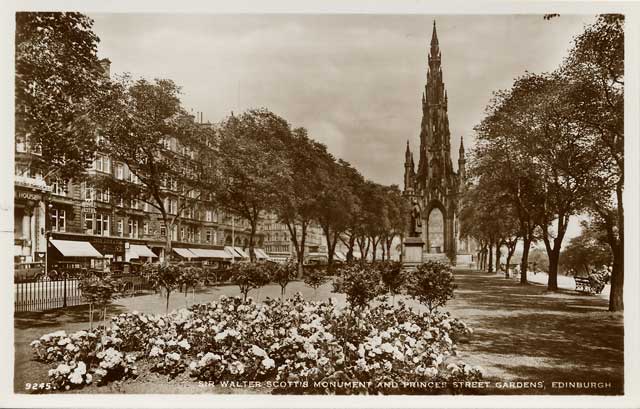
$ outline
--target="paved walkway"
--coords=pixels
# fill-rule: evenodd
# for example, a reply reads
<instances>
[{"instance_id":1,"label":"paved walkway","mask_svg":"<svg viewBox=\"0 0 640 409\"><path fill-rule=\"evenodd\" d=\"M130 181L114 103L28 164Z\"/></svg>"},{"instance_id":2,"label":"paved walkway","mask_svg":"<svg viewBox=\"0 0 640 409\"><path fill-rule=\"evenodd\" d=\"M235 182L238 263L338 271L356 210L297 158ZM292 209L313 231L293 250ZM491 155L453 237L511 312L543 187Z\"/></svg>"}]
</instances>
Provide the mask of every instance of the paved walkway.
<instances>
[{"instance_id":1,"label":"paved walkway","mask_svg":"<svg viewBox=\"0 0 640 409\"><path fill-rule=\"evenodd\" d=\"M476 330L470 342L459 345L460 359L483 367L492 387L474 393L559 393L563 394L584 393L621 393L623 374L623 315L608 313L606 296L581 295L572 290L572 281L560 280L561 291L554 293L546 292L546 286L538 284L520 286L515 279L506 279L499 275L467 271L456 271L456 297L446 306L453 316L463 319ZM65 311L57 310L44 313L22 313L15 316L15 390L20 392L26 382L46 382L46 368L31 360L30 342L45 333L61 329L73 331L88 327L88 314L86 308L73 308ZM166 300L158 295L147 295L119 300L108 310L110 314L136 310L151 313L164 313ZM239 295L236 285L204 289L186 297L182 294L171 295L170 310L217 299L221 295ZM331 284L326 284L315 292L300 282L293 282L287 289L287 295L299 291L308 299L325 299L332 296L344 303L344 295L331 293ZM589 382L610 382L612 386L600 389L568 389L552 388L551 382L562 381ZM259 301L267 296L279 297L280 290L276 284L249 293ZM495 382L544 382L545 388L518 388L518 384L508 385L514 388L496 388ZM546 278L539 274L531 280L546 282Z\"/></svg>"}]
</instances>

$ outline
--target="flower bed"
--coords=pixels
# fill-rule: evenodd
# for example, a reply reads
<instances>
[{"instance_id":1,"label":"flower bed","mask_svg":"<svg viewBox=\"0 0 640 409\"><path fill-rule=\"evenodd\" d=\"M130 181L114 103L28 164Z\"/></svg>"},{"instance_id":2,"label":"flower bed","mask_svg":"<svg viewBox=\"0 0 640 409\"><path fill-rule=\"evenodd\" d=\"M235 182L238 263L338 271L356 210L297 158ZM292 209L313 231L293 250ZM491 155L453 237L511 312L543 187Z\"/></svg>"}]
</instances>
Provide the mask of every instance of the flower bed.
<instances>
[{"instance_id":1,"label":"flower bed","mask_svg":"<svg viewBox=\"0 0 640 409\"><path fill-rule=\"evenodd\" d=\"M68 335L62 331L45 335L31 344L37 360L56 365L48 374L58 389L79 388L91 383L103 384L112 380L129 378L137 375L136 361L153 371L171 378L188 376L195 381L259 381L272 383L272 393L434 393L433 389L406 386L412 382L478 380L482 377L480 370L456 361L456 342L471 335L471 330L462 322L444 313L416 312L401 302L394 306L383 304L373 307L355 308L338 308L332 301L307 303L299 294L284 302L269 299L261 304L236 298L223 298L209 304L201 304L166 315L151 315L134 312L114 317L110 328Z\"/></svg>"}]
</instances>

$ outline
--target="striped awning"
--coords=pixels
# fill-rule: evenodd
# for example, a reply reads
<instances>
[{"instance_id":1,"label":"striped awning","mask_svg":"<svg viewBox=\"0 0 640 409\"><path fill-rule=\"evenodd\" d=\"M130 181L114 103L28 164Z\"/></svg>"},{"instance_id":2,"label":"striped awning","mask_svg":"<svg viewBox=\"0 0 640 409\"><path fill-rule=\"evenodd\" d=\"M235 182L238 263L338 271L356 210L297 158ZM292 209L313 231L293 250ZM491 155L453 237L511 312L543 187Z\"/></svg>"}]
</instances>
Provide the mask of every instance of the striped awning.
<instances>
[{"instance_id":1,"label":"striped awning","mask_svg":"<svg viewBox=\"0 0 640 409\"><path fill-rule=\"evenodd\" d=\"M99 258L103 258L103 255L98 252L89 242L82 241L78 241L62 240L51 239L50 241L52 245L56 247L64 257L82 257Z\"/></svg>"},{"instance_id":2,"label":"striped awning","mask_svg":"<svg viewBox=\"0 0 640 409\"><path fill-rule=\"evenodd\" d=\"M193 258L197 258L197 256L188 249L186 248L173 248L173 251L179 255L184 258L189 258L189 259Z\"/></svg>"},{"instance_id":3,"label":"striped awning","mask_svg":"<svg viewBox=\"0 0 640 409\"><path fill-rule=\"evenodd\" d=\"M263 249L257 248L255 248L254 251L256 255L257 259L269 260L270 258Z\"/></svg>"},{"instance_id":4,"label":"striped awning","mask_svg":"<svg viewBox=\"0 0 640 409\"><path fill-rule=\"evenodd\" d=\"M241 248L237 247L226 246L224 249L229 254L233 257L236 258L249 258L249 255L242 250Z\"/></svg>"},{"instance_id":5,"label":"striped awning","mask_svg":"<svg viewBox=\"0 0 640 409\"><path fill-rule=\"evenodd\" d=\"M154 253L145 245L131 244L129 250L132 254L133 253L131 258L144 257L159 257Z\"/></svg>"},{"instance_id":6,"label":"striped awning","mask_svg":"<svg viewBox=\"0 0 640 409\"><path fill-rule=\"evenodd\" d=\"M209 258L226 259L230 259L232 258L226 251L222 250L214 249L210 249L190 248L189 250L193 253L199 258Z\"/></svg>"}]
</instances>

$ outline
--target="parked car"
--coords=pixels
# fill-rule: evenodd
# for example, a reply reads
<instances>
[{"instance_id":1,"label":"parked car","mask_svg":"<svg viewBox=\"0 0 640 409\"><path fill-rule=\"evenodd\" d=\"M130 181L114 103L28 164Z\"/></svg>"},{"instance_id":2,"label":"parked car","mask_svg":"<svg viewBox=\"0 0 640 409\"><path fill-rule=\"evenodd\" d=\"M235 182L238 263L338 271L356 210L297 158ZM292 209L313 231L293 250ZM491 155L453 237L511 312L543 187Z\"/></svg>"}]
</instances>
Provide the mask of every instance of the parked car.
<instances>
[{"instance_id":1,"label":"parked car","mask_svg":"<svg viewBox=\"0 0 640 409\"><path fill-rule=\"evenodd\" d=\"M45 278L45 274L44 263L38 262L31 263L14 263L14 283L29 282L41 280Z\"/></svg>"}]
</instances>

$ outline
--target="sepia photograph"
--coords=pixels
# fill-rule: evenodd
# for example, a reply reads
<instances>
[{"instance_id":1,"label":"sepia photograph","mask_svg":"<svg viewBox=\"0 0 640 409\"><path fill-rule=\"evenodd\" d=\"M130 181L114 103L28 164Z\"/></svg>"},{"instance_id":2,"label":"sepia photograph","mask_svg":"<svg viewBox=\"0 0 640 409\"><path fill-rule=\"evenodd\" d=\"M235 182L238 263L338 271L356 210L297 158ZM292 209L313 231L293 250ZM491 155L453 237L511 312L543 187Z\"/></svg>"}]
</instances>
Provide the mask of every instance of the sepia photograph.
<instances>
[{"instance_id":1,"label":"sepia photograph","mask_svg":"<svg viewBox=\"0 0 640 409\"><path fill-rule=\"evenodd\" d=\"M632 349L637 349L638 300L637 250L625 244L625 228L637 244L637 186L628 192L639 167L624 160L637 154L638 72L629 70L628 61L638 66L637 7L599 8L589 4L572 12L542 7L500 13L428 12L264 12L174 11L74 8L12 9L6 35L11 40L7 116L2 233L7 324L4 389L15 398L3 398L3 404L82 407L132 405L163 407L176 394L182 407L228 396L236 404L308 407L341 398L377 399L389 406L416 405L474 404L470 398L530 399L566 397L565 407L600 398L610 407L633 407Z\"/></svg>"}]
</instances>

